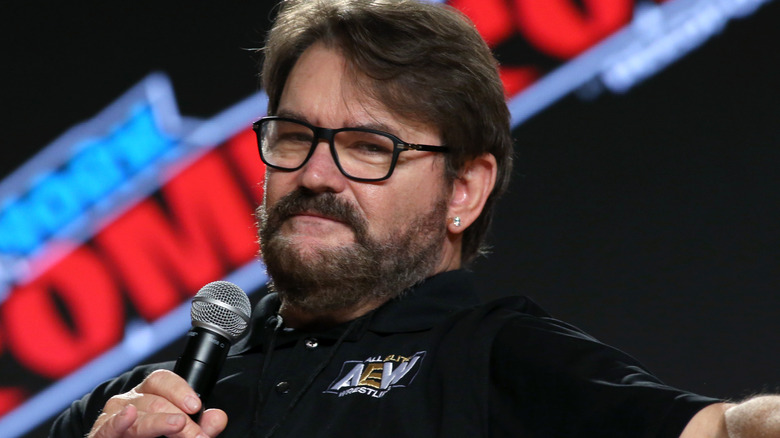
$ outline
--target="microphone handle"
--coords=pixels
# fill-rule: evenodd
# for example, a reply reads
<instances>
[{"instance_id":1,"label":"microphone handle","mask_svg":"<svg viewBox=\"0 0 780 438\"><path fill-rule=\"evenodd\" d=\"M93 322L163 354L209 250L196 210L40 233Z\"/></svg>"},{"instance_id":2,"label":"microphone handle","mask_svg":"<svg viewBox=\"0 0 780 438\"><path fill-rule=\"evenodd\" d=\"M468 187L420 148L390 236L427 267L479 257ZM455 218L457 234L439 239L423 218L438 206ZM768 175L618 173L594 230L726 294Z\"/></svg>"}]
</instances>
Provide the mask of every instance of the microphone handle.
<instances>
[{"instance_id":1,"label":"microphone handle","mask_svg":"<svg viewBox=\"0 0 780 438\"><path fill-rule=\"evenodd\" d=\"M215 385L221 369L231 345L230 341L226 337L205 328L195 326L188 332L186 344L183 353L178 359L174 367L174 372L185 379L199 397L202 404L201 411L191 416L192 420L198 421L205 406L206 401Z\"/></svg>"}]
</instances>

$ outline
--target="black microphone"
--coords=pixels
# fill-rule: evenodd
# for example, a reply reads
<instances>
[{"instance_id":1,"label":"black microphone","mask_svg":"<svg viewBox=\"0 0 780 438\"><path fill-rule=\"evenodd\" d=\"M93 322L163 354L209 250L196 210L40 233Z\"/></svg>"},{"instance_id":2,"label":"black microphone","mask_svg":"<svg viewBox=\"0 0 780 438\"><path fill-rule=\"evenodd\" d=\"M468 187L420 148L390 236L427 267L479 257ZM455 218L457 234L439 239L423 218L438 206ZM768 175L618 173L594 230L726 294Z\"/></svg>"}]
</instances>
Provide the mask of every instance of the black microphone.
<instances>
[{"instance_id":1,"label":"black microphone","mask_svg":"<svg viewBox=\"0 0 780 438\"><path fill-rule=\"evenodd\" d=\"M245 292L234 284L224 281L215 281L204 286L193 298L191 310L192 328L187 334L188 338L183 352L175 364L174 372L185 379L201 399L202 408L215 385L222 366L232 343L239 339L248 329L251 313L251 305ZM199 413L190 417L197 422L200 417Z\"/></svg>"}]
</instances>

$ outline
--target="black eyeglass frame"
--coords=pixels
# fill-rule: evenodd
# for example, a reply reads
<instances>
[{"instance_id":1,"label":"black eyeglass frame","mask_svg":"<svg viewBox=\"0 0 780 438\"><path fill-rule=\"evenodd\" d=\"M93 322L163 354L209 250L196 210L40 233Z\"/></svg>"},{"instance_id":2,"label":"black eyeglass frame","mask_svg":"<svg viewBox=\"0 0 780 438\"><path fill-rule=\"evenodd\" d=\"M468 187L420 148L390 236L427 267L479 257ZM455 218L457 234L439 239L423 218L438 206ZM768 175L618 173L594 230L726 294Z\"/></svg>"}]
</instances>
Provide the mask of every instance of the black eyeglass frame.
<instances>
[{"instance_id":1,"label":"black eyeglass frame","mask_svg":"<svg viewBox=\"0 0 780 438\"><path fill-rule=\"evenodd\" d=\"M441 145L435 145L415 144L406 142L394 135L383 131L366 128L346 128L332 129L319 127L297 119L278 116L265 116L254 122L252 126L256 134L259 155L264 164L275 169L286 171L296 171L300 169L308 162L320 140L324 140L328 142L331 154L337 167L344 176L350 179L361 182L377 182L389 179L395 168L399 154L404 151L411 150L446 153L450 153L450 147ZM337 133L346 131L363 132L384 136L390 139L394 142L393 154L388 173L382 177L376 178L361 178L350 175L343 169L339 161L334 142L334 138ZM311 129L314 134L309 152L300 165L294 168L283 167L269 163L262 154L262 124L272 121L283 121L300 124Z\"/></svg>"}]
</instances>

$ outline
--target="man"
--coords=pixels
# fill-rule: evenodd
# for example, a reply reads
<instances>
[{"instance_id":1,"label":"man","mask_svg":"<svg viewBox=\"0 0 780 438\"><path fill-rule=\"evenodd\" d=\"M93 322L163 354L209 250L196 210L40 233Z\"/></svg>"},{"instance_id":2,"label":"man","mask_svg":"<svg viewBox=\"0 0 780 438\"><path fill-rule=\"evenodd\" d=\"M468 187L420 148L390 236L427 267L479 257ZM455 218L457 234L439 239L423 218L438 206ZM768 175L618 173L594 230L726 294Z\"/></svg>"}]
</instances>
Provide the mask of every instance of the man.
<instances>
[{"instance_id":1,"label":"man","mask_svg":"<svg viewBox=\"0 0 780 438\"><path fill-rule=\"evenodd\" d=\"M273 291L258 303L251 334L233 349L209 405L197 423L184 414L196 414L202 405L189 385L169 371L171 364L141 367L103 385L67 410L52 427L53 436L129 437L278 436L682 436L779 436L778 397L761 397L735 407L665 386L629 357L548 316L529 301L516 297L480 306L463 267L480 253L494 203L505 187L511 166L512 143L502 89L490 51L470 24L453 10L415 1L286 1L269 36L263 73L271 115L255 123L261 156L267 167L263 205L259 208L260 240ZM752 435L749 427L766 427Z\"/></svg>"}]
</instances>

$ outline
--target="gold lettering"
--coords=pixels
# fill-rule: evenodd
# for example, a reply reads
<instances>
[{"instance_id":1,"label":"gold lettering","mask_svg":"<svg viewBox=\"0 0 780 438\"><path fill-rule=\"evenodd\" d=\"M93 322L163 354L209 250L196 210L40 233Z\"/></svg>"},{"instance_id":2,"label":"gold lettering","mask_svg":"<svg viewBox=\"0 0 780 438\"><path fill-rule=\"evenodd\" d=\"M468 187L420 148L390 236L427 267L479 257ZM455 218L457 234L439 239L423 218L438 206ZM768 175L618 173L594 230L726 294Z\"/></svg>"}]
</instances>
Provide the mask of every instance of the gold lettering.
<instances>
[{"instance_id":1,"label":"gold lettering","mask_svg":"<svg viewBox=\"0 0 780 438\"><path fill-rule=\"evenodd\" d=\"M381 384L383 368L383 362L373 362L365 364L365 367L360 379L359 385L369 386L375 388L379 388Z\"/></svg>"},{"instance_id":2,"label":"gold lettering","mask_svg":"<svg viewBox=\"0 0 780 438\"><path fill-rule=\"evenodd\" d=\"M385 362L408 362L410 359L410 357L403 356L399 355L391 354L384 359Z\"/></svg>"}]
</instances>

